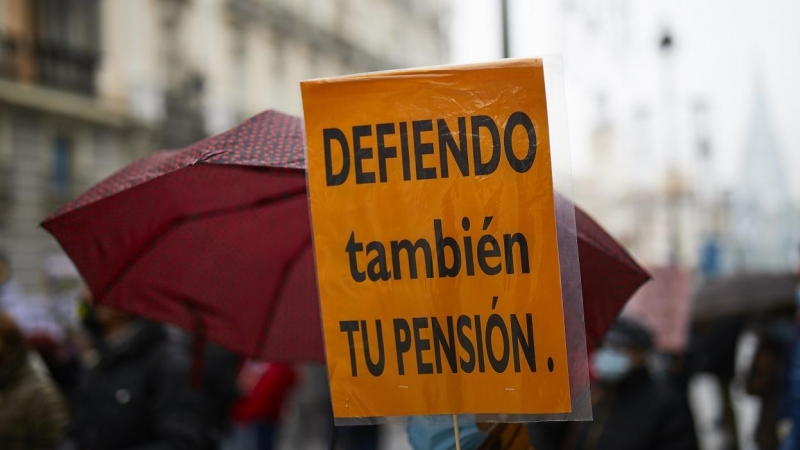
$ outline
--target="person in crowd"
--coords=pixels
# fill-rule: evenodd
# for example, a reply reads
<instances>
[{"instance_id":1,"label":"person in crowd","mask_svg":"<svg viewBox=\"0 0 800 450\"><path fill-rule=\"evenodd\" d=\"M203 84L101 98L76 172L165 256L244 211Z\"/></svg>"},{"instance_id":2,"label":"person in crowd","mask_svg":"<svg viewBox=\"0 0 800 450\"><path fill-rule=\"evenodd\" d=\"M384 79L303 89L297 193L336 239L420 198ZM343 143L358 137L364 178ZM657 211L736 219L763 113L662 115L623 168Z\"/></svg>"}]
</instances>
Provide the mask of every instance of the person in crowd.
<instances>
[{"instance_id":1,"label":"person in crowd","mask_svg":"<svg viewBox=\"0 0 800 450\"><path fill-rule=\"evenodd\" d=\"M95 337L100 357L95 366L89 370L75 395L72 417L61 450L103 449L170 450L208 449L212 444L207 432L209 421L202 391L193 388L190 379L190 356L180 343L170 339L165 327L101 305L93 306L89 298L85 306L84 322Z\"/></svg>"},{"instance_id":2,"label":"person in crowd","mask_svg":"<svg viewBox=\"0 0 800 450\"><path fill-rule=\"evenodd\" d=\"M757 396L761 399L761 405L758 421L755 432L755 442L760 450L774 450L778 448L780 442L778 433L779 423L783 417L786 407L786 397L789 359L794 341L794 324L792 319L794 308L790 310L778 311L764 323L755 329L759 342L749 372L746 378L746 389L749 394Z\"/></svg>"},{"instance_id":3,"label":"person in crowd","mask_svg":"<svg viewBox=\"0 0 800 450\"><path fill-rule=\"evenodd\" d=\"M36 333L27 337L30 344L39 352L63 394L69 399L76 388L83 374L83 369L80 359L80 345L83 338L78 313L78 306L81 296L81 279L77 269L67 256L61 253L48 256L42 266L47 310L52 322L58 326L59 334Z\"/></svg>"},{"instance_id":4,"label":"person in crowd","mask_svg":"<svg viewBox=\"0 0 800 450\"><path fill-rule=\"evenodd\" d=\"M237 380L237 375L242 364L241 356L218 345L204 340L204 350L201 356L196 354L197 349L195 339L193 335L175 326L167 326L167 331L173 341L179 343L191 357L193 365L192 372L194 387L201 391L205 405L207 423L206 434L211 439L213 448L224 447L223 442L231 431L230 412L233 404L241 398L241 394ZM199 365L195 365L198 356L202 361Z\"/></svg>"},{"instance_id":5,"label":"person in crowd","mask_svg":"<svg viewBox=\"0 0 800 450\"><path fill-rule=\"evenodd\" d=\"M339 426L335 428L337 448L347 450L377 450L379 441L379 425L357 425L353 426Z\"/></svg>"},{"instance_id":6,"label":"person in crowd","mask_svg":"<svg viewBox=\"0 0 800 450\"><path fill-rule=\"evenodd\" d=\"M780 445L780 450L794 450L800 448L800 333L798 333L798 323L800 323L800 283L796 288L795 298L796 302L796 312L794 323L793 343L789 359L787 391L787 406L790 424L790 429ZM800 267L798 267L797 274L800 278Z\"/></svg>"},{"instance_id":7,"label":"person in crowd","mask_svg":"<svg viewBox=\"0 0 800 450\"><path fill-rule=\"evenodd\" d=\"M726 450L736 450L740 449L738 422L731 393L737 376L736 363L739 339L748 326L750 318L741 314L696 322L692 326L690 333L690 370L694 373L704 373L713 375L719 384L722 397L722 407L718 417L713 420L717 429L725 436L726 442L725 446Z\"/></svg>"},{"instance_id":8,"label":"person in crowd","mask_svg":"<svg viewBox=\"0 0 800 450\"><path fill-rule=\"evenodd\" d=\"M47 374L36 371L32 366L26 342L19 328L11 317L5 314L0 314L0 448L8 450L38 450L55 449L62 437L68 418L65 404L58 390Z\"/></svg>"},{"instance_id":9,"label":"person in crowd","mask_svg":"<svg viewBox=\"0 0 800 450\"><path fill-rule=\"evenodd\" d=\"M83 371L77 352L72 349L70 341L65 339L60 341L56 340L49 336L40 334L34 334L26 337L29 347L40 355L43 363L56 385L59 389L63 396L70 400L78 384Z\"/></svg>"},{"instance_id":10,"label":"person in crowd","mask_svg":"<svg viewBox=\"0 0 800 450\"><path fill-rule=\"evenodd\" d=\"M215 446L219 446L230 431L231 426L230 419L230 412L234 405L242 397L237 381L237 374L242 364L242 359L239 355L213 343L207 343L204 358L205 362L202 383L202 392L204 396L210 423L209 430L212 434L212 438Z\"/></svg>"},{"instance_id":11,"label":"person in crowd","mask_svg":"<svg viewBox=\"0 0 800 450\"><path fill-rule=\"evenodd\" d=\"M567 437L566 448L587 449L607 449L622 450L631 449L692 450L697 449L697 440L691 413L686 404L667 382L652 379L646 366L647 357L653 346L651 333L639 323L629 318L618 318L604 338L603 345L592 356L591 366L597 382L593 389L594 405L592 422L578 422Z\"/></svg>"},{"instance_id":12,"label":"person in crowd","mask_svg":"<svg viewBox=\"0 0 800 450\"><path fill-rule=\"evenodd\" d=\"M31 351L30 358L42 363L62 393L68 397L75 385L79 376L80 368L78 359L69 350L64 328L56 321L49 306L50 302L44 297L26 294L11 276L11 265L9 260L0 249L0 311L11 316L27 341L28 346Z\"/></svg>"}]
</instances>

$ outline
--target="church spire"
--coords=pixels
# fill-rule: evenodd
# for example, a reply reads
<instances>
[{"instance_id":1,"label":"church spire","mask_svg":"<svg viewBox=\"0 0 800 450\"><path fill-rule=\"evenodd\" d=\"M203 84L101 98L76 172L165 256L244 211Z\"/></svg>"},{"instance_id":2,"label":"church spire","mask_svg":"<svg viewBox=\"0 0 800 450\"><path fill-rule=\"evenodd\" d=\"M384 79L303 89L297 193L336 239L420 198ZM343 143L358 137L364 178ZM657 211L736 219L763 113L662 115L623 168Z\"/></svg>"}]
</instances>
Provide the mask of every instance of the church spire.
<instances>
[{"instance_id":1,"label":"church spire","mask_svg":"<svg viewBox=\"0 0 800 450\"><path fill-rule=\"evenodd\" d=\"M768 98L763 79L759 74L756 79L749 131L744 150L743 165L733 193L733 209L731 219L732 243L732 265L735 270L778 270L791 269L792 253L797 245L800 232L798 228L798 213L789 191L789 185L784 171L783 156L771 117Z\"/></svg>"}]
</instances>

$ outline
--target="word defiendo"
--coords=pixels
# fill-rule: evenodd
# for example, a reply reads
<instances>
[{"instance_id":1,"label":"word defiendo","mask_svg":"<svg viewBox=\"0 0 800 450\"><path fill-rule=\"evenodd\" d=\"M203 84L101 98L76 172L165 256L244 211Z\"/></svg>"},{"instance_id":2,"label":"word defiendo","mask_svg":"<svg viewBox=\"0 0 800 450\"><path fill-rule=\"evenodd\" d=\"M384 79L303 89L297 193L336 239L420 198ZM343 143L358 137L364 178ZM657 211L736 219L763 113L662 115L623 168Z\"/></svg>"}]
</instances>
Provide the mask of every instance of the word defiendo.
<instances>
[{"instance_id":1,"label":"word defiendo","mask_svg":"<svg viewBox=\"0 0 800 450\"><path fill-rule=\"evenodd\" d=\"M484 373L489 370L499 374L512 370L517 373L528 371L533 373L537 372L532 314L526 313L523 320L514 313L504 316L493 312L485 320L479 315L467 315L436 317L395 318L391 324L395 347L389 357L395 357L394 364L399 375L414 374L470 373L477 372ZM383 321L375 319L374 327L365 320L350 320L340 321L340 331L347 334L350 353L351 375L355 377L359 376L359 352L355 349L360 346L363 350L363 360L370 375L377 377L385 373L387 361ZM553 371L553 361L550 357L547 362L548 370Z\"/></svg>"},{"instance_id":2,"label":"word defiendo","mask_svg":"<svg viewBox=\"0 0 800 450\"><path fill-rule=\"evenodd\" d=\"M467 276L474 276L476 272L475 262L484 274L497 275L504 271L507 274L514 274L516 269L514 254L515 247L520 263L520 272L524 274L530 273L528 241L522 233L503 234L502 242L490 234L483 235L477 241L477 250L473 249L473 236L463 236L463 247L456 238L443 235L441 219L433 219L434 239L433 245L424 238L420 238L413 242L407 239L389 241L388 246L379 241L372 241L365 244L357 240L354 231L350 236L345 247L349 262L350 275L355 282L399 280L405 276L404 268L408 268L407 277L416 280L420 275L418 260L421 256L425 278L438 278L458 277L462 272L462 263ZM359 264L359 256L366 251L366 256L370 258L364 271ZM465 217L462 220L462 229L468 232L471 226L469 218ZM487 230L493 218L493 216L484 217L483 230ZM433 262L434 252L436 256L436 271ZM448 255L453 256L448 263Z\"/></svg>"},{"instance_id":3,"label":"word defiendo","mask_svg":"<svg viewBox=\"0 0 800 450\"><path fill-rule=\"evenodd\" d=\"M348 180L352 167L356 184L387 183L389 167L387 161L398 157L398 147L386 144L386 138L397 134L399 139L403 181L412 181L412 161L415 180L424 180L450 177L451 171L449 159L453 160L456 174L465 177L472 175L489 175L498 168L503 152L510 167L518 173L526 173L534 164L537 146L537 137L533 122L528 115L521 111L514 111L500 128L492 117L484 115L457 118L457 127L454 133L444 118L419 120L408 122L353 126L348 135L339 128L323 128L323 143L327 186L340 186ZM528 144L523 159L517 158L513 144L513 131L520 126L527 135ZM488 133L491 139L491 156L485 160L481 142L481 133ZM375 158L377 151L378 173L365 170L362 162ZM341 167L334 167L334 151L339 151ZM426 156L438 154L438 161L433 165ZM374 137L374 147L365 142ZM471 140L471 155L468 139Z\"/></svg>"}]
</instances>

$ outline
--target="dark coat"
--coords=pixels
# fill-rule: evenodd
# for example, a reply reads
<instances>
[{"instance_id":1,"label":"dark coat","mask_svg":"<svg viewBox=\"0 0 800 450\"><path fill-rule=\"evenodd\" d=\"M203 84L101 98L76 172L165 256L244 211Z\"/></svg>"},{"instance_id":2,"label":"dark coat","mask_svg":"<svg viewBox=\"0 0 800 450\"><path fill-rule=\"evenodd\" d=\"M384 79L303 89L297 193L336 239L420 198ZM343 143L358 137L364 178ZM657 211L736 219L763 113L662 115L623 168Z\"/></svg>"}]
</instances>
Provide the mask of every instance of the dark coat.
<instances>
[{"instance_id":1,"label":"dark coat","mask_svg":"<svg viewBox=\"0 0 800 450\"><path fill-rule=\"evenodd\" d=\"M99 363L89 373L76 394L74 411L63 449L112 450L173 450L204 449L208 445L205 431L204 405L201 393L190 386L190 358L181 346L169 339L163 326L146 322L139 322L135 331L122 342L104 349Z\"/></svg>"},{"instance_id":2,"label":"dark coat","mask_svg":"<svg viewBox=\"0 0 800 450\"><path fill-rule=\"evenodd\" d=\"M606 388L593 413L594 421L580 423L575 436L577 449L649 450L697 450L697 441L692 416L687 404L680 393L673 391L669 385L652 380L646 370L640 369L635 371L616 386Z\"/></svg>"}]
</instances>

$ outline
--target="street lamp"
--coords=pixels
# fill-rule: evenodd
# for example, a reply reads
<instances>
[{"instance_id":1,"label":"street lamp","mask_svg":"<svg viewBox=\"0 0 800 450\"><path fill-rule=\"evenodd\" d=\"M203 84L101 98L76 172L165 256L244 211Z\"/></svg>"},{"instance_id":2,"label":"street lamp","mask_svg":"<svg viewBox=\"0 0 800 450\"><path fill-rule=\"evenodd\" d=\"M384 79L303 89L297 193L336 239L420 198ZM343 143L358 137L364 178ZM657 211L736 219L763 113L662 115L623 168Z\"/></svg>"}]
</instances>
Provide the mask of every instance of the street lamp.
<instances>
[{"instance_id":1,"label":"street lamp","mask_svg":"<svg viewBox=\"0 0 800 450\"><path fill-rule=\"evenodd\" d=\"M508 0L501 0L502 8L502 26L503 48L503 58L510 58L509 26L509 9Z\"/></svg>"},{"instance_id":2,"label":"street lamp","mask_svg":"<svg viewBox=\"0 0 800 450\"><path fill-rule=\"evenodd\" d=\"M659 49L663 63L662 69L663 89L663 106L665 115L666 133L664 141L668 150L665 186L667 201L668 227L668 254L669 264L676 266L681 262L681 231L680 208L685 191L685 187L680 175L679 166L676 156L678 154L673 103L675 99L674 64L673 58L674 44L672 33L667 28L659 39Z\"/></svg>"}]
</instances>

